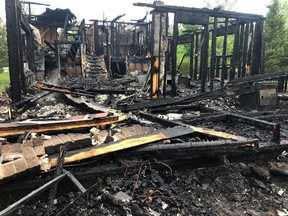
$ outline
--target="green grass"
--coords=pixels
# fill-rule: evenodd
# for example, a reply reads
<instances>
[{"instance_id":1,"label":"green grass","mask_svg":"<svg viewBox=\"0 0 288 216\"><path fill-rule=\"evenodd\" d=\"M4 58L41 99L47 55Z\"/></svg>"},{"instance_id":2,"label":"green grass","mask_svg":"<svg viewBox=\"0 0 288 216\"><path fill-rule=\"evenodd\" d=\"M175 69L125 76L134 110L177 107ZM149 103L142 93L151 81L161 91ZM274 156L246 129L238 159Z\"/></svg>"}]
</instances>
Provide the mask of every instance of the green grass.
<instances>
[{"instance_id":1,"label":"green grass","mask_svg":"<svg viewBox=\"0 0 288 216\"><path fill-rule=\"evenodd\" d=\"M9 72L8 72L4 72L0 73L0 92L3 92L5 90L5 86L9 85L10 83L10 81ZM3 70L5 71L5 69Z\"/></svg>"}]
</instances>

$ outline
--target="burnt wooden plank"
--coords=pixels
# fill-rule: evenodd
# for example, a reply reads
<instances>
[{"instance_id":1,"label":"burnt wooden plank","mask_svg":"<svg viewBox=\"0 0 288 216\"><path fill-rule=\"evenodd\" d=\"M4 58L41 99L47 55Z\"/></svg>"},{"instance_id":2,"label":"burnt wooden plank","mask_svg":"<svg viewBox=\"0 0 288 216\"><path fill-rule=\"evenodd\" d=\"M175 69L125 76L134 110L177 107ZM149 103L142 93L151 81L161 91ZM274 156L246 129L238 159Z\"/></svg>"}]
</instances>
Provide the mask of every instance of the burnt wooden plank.
<instances>
[{"instance_id":1,"label":"burnt wooden plank","mask_svg":"<svg viewBox=\"0 0 288 216\"><path fill-rule=\"evenodd\" d=\"M185 124L160 118L154 115L145 113L143 112L139 112L140 116L150 121L159 123L160 124L167 126L182 126L189 127L195 132L197 132L205 135L212 136L220 138L236 140L241 141L243 141L248 140L244 137L235 135L224 132L212 130L212 129L197 127L190 125Z\"/></svg>"},{"instance_id":2,"label":"burnt wooden plank","mask_svg":"<svg viewBox=\"0 0 288 216\"><path fill-rule=\"evenodd\" d=\"M173 138L181 136L190 134L194 132L190 127L178 126L179 127L169 128L165 130L160 130L153 133L133 137L122 140L98 147L87 148L80 151L73 151L66 154L68 155L64 158L65 163L69 163L102 155L122 150L130 148L139 146L161 140ZM51 166L56 166L57 162L57 158L54 157L50 159Z\"/></svg>"},{"instance_id":3,"label":"burnt wooden plank","mask_svg":"<svg viewBox=\"0 0 288 216\"><path fill-rule=\"evenodd\" d=\"M0 136L3 137L11 136L15 136L23 134L27 131L36 132L34 133L43 132L62 131L75 129L80 128L87 128L99 125L103 125L112 124L118 122L119 120L118 116L110 116L112 117L98 118L87 119L73 120L48 121L42 122L44 121L36 122L22 122L4 123L0 124Z\"/></svg>"}]
</instances>

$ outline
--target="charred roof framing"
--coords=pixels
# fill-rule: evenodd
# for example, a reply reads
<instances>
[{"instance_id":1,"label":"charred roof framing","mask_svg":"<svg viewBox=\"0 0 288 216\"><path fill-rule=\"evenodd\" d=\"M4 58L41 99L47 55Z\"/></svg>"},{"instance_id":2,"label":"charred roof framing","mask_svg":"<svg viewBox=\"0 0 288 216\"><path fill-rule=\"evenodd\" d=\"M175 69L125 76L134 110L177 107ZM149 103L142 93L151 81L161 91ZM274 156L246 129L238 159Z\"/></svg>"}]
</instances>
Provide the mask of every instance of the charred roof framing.
<instances>
[{"instance_id":1,"label":"charred roof framing","mask_svg":"<svg viewBox=\"0 0 288 216\"><path fill-rule=\"evenodd\" d=\"M201 80L201 91L205 93L207 81L210 81L210 90L213 90L213 78L220 77L223 87L225 78L231 80L240 77L244 77L248 74L255 75L263 73L263 20L263 16L250 14L226 11L219 9L212 10L204 8L203 9L163 5L157 4L135 3L134 6L150 7L157 11L174 13L174 23L171 58L172 56L172 69L171 73L172 77L172 94L176 96L176 81L177 45L183 43L190 43L190 77L194 80ZM198 30L192 31L185 35L179 35L178 26L179 23L195 25L196 27L202 26ZM227 54L227 39L230 34L234 35L233 53ZM222 54L217 56L216 49L216 41L219 36L223 36ZM211 52L209 54L209 38L212 37ZM230 59L230 64L227 63ZM219 24L223 25L221 28Z\"/></svg>"}]
</instances>

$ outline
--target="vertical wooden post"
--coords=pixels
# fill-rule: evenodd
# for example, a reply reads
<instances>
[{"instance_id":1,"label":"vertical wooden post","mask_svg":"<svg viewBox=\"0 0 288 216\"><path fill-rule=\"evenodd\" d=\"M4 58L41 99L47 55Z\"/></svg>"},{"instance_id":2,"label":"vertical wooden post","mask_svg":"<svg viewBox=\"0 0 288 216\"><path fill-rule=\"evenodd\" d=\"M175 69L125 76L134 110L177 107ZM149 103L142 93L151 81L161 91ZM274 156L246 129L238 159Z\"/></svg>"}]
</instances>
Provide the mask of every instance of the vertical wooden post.
<instances>
[{"instance_id":1,"label":"vertical wooden post","mask_svg":"<svg viewBox=\"0 0 288 216\"><path fill-rule=\"evenodd\" d=\"M190 65L189 69L190 79L192 79L193 75L193 71L194 67L193 69L194 54L194 35L195 37L194 32L191 36L190 52L190 63L189 67Z\"/></svg>"},{"instance_id":2,"label":"vertical wooden post","mask_svg":"<svg viewBox=\"0 0 288 216\"><path fill-rule=\"evenodd\" d=\"M210 26L206 25L204 27L204 33L203 37L204 39L202 47L203 47L201 57L202 66L201 75L201 92L205 92L206 90L206 81L207 77L208 63L208 57L209 39L209 27Z\"/></svg>"},{"instance_id":3,"label":"vertical wooden post","mask_svg":"<svg viewBox=\"0 0 288 216\"><path fill-rule=\"evenodd\" d=\"M245 29L245 33L244 36L245 34L244 42L243 55L242 70L242 77L245 77L246 73L247 63L247 59L248 45L249 29L249 24L247 21Z\"/></svg>"},{"instance_id":4,"label":"vertical wooden post","mask_svg":"<svg viewBox=\"0 0 288 216\"><path fill-rule=\"evenodd\" d=\"M228 25L228 18L225 18L225 23L224 36L223 47L222 60L222 64L221 81L221 85L223 88L224 84L224 80L227 79L227 41Z\"/></svg>"},{"instance_id":5,"label":"vertical wooden post","mask_svg":"<svg viewBox=\"0 0 288 216\"><path fill-rule=\"evenodd\" d=\"M172 96L176 96L176 77L176 70L177 58L177 54L178 36L178 22L177 13L175 13L174 16L173 36L172 53L172 70L171 72L172 78L171 82Z\"/></svg>"},{"instance_id":6,"label":"vertical wooden post","mask_svg":"<svg viewBox=\"0 0 288 216\"><path fill-rule=\"evenodd\" d=\"M7 29L7 39L9 50L8 48L9 63L9 67L10 79L12 99L13 103L21 101L21 93L23 88L24 74L23 68L22 49L21 33L20 20L21 19L19 10L18 5L19 4L18 0L5 0L6 17Z\"/></svg>"},{"instance_id":7,"label":"vertical wooden post","mask_svg":"<svg viewBox=\"0 0 288 216\"><path fill-rule=\"evenodd\" d=\"M197 80L198 70L198 64L199 48L199 33L196 34L195 49L195 62L194 69L193 80Z\"/></svg>"},{"instance_id":8,"label":"vertical wooden post","mask_svg":"<svg viewBox=\"0 0 288 216\"><path fill-rule=\"evenodd\" d=\"M217 32L218 22L218 18L216 17L214 17L213 29L212 38L211 56L210 63L210 90L213 90L213 86L214 82L213 81L215 74L215 68L216 52L216 40Z\"/></svg>"},{"instance_id":9,"label":"vertical wooden post","mask_svg":"<svg viewBox=\"0 0 288 216\"><path fill-rule=\"evenodd\" d=\"M230 80L231 80L235 79L236 69L236 68L238 64L239 56L238 58L239 52L239 32L240 34L239 27L239 22L237 18L235 28L234 40L233 51L232 64L232 68L230 72ZM239 71L238 72L239 74Z\"/></svg>"}]
</instances>

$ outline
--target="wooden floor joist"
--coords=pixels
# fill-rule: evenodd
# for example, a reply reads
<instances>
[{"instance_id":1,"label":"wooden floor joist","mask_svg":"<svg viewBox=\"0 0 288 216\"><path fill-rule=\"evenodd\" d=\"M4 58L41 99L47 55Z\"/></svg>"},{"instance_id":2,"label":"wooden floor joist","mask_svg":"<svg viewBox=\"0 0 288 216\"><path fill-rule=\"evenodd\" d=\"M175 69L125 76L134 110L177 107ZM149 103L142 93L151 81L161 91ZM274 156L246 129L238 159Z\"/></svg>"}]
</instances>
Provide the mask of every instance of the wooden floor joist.
<instances>
[{"instance_id":1,"label":"wooden floor joist","mask_svg":"<svg viewBox=\"0 0 288 216\"><path fill-rule=\"evenodd\" d=\"M177 126L179 127L169 128L165 130L160 130L152 133L139 136L132 137L105 145L98 147L87 148L80 151L75 151L68 153L64 160L64 163L69 163L102 155L130 148L139 146L161 140L173 138L193 133L194 131L189 127ZM52 167L56 166L57 162L57 157L49 159Z\"/></svg>"},{"instance_id":2,"label":"wooden floor joist","mask_svg":"<svg viewBox=\"0 0 288 216\"><path fill-rule=\"evenodd\" d=\"M62 131L67 130L93 127L95 126L112 124L120 121L122 119L117 116L108 116L108 113L99 113L97 114L89 114L88 118L84 118L75 120L68 120L46 121L28 121L18 122L4 123L0 124L0 137L4 137L20 135L24 134L27 131L36 132L34 133L45 132Z\"/></svg>"}]
</instances>

